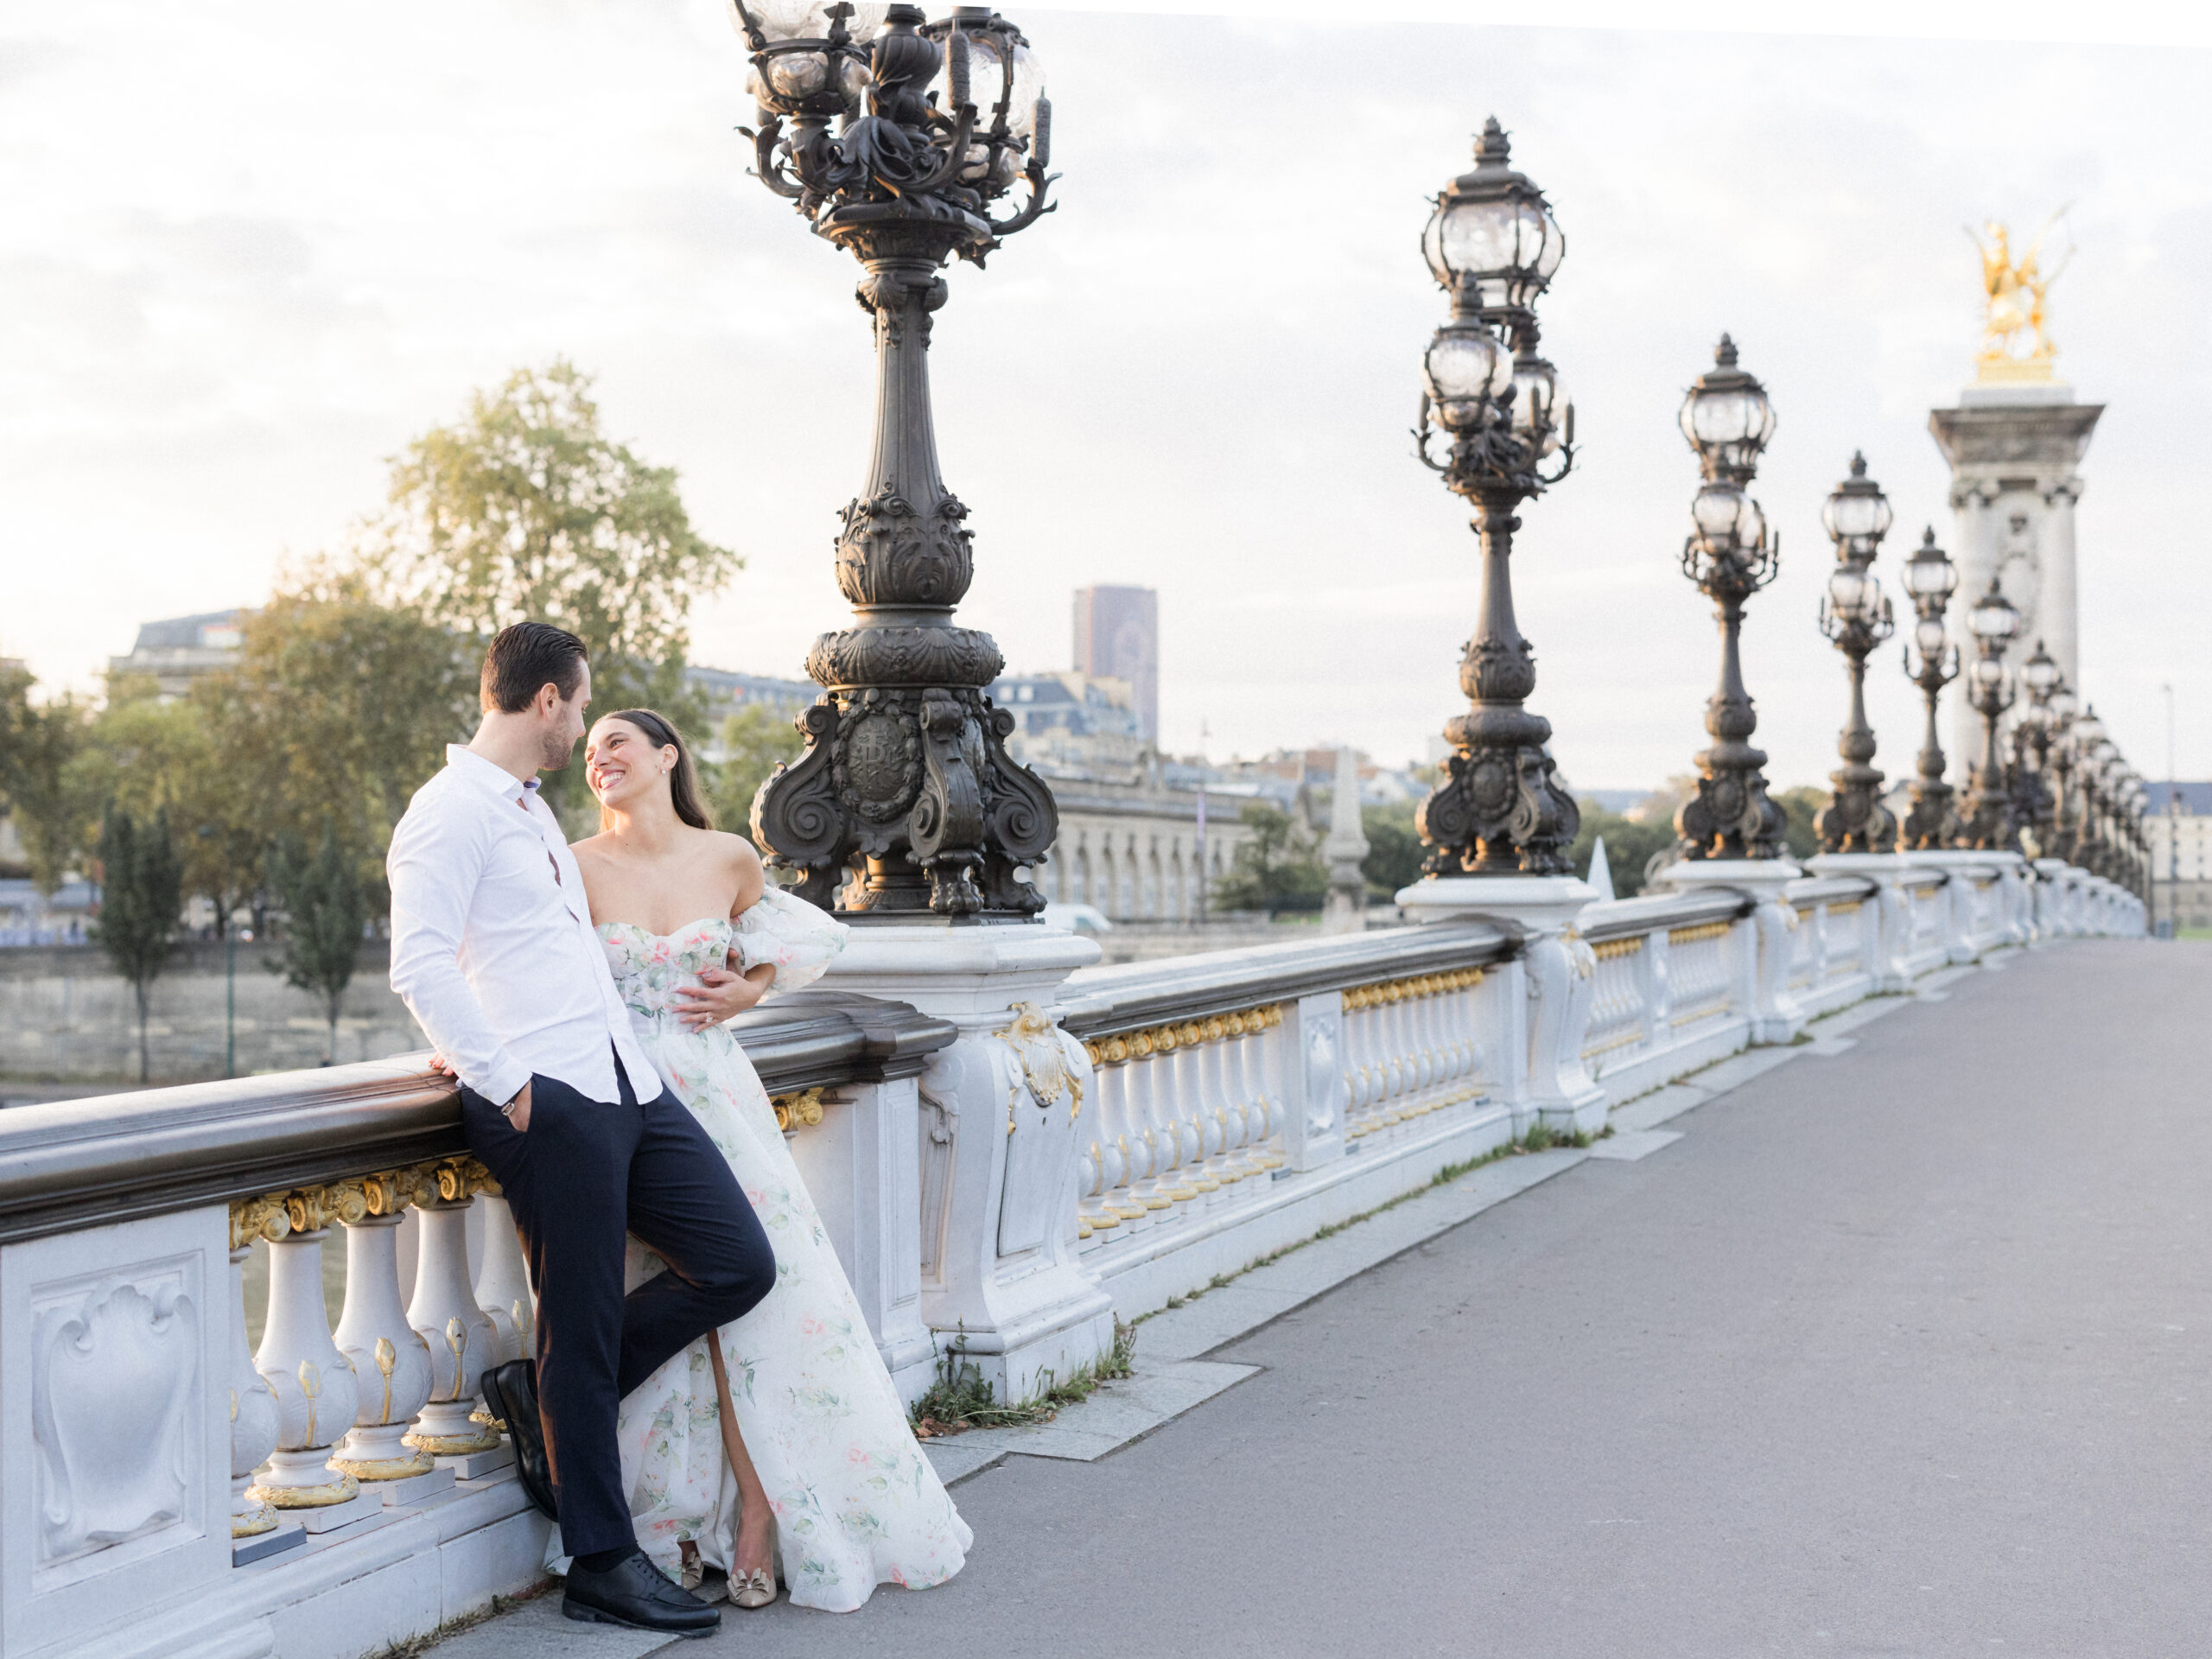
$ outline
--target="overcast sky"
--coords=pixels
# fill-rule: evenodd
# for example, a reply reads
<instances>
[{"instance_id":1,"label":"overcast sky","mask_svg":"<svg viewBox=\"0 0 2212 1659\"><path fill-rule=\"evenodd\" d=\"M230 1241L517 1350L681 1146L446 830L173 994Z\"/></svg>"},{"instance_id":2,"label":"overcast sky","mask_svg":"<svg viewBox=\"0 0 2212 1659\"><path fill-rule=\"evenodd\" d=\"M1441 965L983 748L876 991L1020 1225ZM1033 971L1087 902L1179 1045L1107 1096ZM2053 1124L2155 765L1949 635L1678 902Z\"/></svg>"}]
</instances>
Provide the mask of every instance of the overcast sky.
<instances>
[{"instance_id":1,"label":"overcast sky","mask_svg":"<svg viewBox=\"0 0 2212 1659\"><path fill-rule=\"evenodd\" d=\"M1716 657L1710 617L1675 563L1696 474L1674 415L1725 327L1776 400L1779 426L1756 492L1784 535L1784 575L1751 605L1745 663L1777 785L1824 778L1843 709L1842 664L1814 626L1828 552L1816 515L1857 447L1897 505L1888 579L1926 521L1951 531L1928 410L1955 400L1977 341L1978 267L1962 226L1994 215L2028 230L2066 202L2077 252L2051 299L2062 374L2107 410L2082 469L2081 620L2085 688L2143 772L2164 775L2164 682L2177 688L2182 774L2212 776L2212 591L2201 483L2212 392L2212 54L2193 47L1848 38L1177 18L1058 10L1021 15L1049 73L1062 210L953 282L931 353L946 478L970 507L979 572L963 620L993 632L1017 671L1068 666L1071 589L1094 581L1154 585L1161 596L1165 742L1220 753L1337 741L1408 759L1458 707L1455 659L1474 618L1473 546L1459 503L1409 455L1421 350L1446 308L1416 251L1428 196L1468 164L1471 133L1495 111L1568 232L1568 257L1543 309L1546 346L1576 395L1586 464L1523 515L1516 588L1562 769L1580 787L1640 787L1688 768ZM863 480L874 371L852 264L746 174L744 60L718 0L391 0L377 7L246 1L209 8L76 1L10 10L0 34L0 645L54 684L88 685L143 620L259 601L283 557L334 545L383 493L385 457L514 367L566 354L594 375L610 429L680 473L696 521L749 564L695 612L695 661L795 677L812 636L846 620L830 572L833 516ZM1892 647L1871 677L1882 765L1907 772L1917 728Z\"/></svg>"}]
</instances>

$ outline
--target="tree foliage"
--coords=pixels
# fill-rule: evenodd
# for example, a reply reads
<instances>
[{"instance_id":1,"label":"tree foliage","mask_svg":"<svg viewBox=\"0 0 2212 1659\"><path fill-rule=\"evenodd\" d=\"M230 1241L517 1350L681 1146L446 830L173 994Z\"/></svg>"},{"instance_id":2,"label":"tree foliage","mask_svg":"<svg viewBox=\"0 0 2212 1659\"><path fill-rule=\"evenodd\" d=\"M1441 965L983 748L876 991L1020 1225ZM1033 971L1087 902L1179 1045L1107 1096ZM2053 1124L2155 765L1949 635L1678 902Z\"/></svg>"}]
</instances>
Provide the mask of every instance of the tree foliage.
<instances>
[{"instance_id":1,"label":"tree foliage","mask_svg":"<svg viewBox=\"0 0 2212 1659\"><path fill-rule=\"evenodd\" d=\"M1770 793L1770 798L1783 808L1787 817L1784 836L1788 855L1800 861L1819 852L1819 840L1813 826L1815 817L1830 798L1827 791L1808 786L1799 785Z\"/></svg>"},{"instance_id":2,"label":"tree foliage","mask_svg":"<svg viewBox=\"0 0 2212 1659\"><path fill-rule=\"evenodd\" d=\"M268 846L285 836L302 847L315 844L328 823L381 904L381 861L393 830L416 790L442 766L446 744L467 740L474 725L476 663L472 644L415 614L374 603L359 581L319 565L294 574L265 608L244 624L241 655L232 672L195 685L194 700L206 709L232 788L247 793Z\"/></svg>"},{"instance_id":3,"label":"tree foliage","mask_svg":"<svg viewBox=\"0 0 2212 1659\"><path fill-rule=\"evenodd\" d=\"M1420 880L1426 849L1413 825L1417 803L1408 801L1363 807L1362 828L1370 849L1361 866L1370 902L1389 903L1399 891Z\"/></svg>"},{"instance_id":4,"label":"tree foliage","mask_svg":"<svg viewBox=\"0 0 2212 1659\"><path fill-rule=\"evenodd\" d=\"M149 1081L148 1022L149 988L168 957L181 926L182 878L166 811L159 810L142 823L126 810L111 807L105 816L99 846L99 879L102 884L97 938L118 974L134 987L138 1020L141 1084Z\"/></svg>"},{"instance_id":5,"label":"tree foliage","mask_svg":"<svg viewBox=\"0 0 2212 1659\"><path fill-rule=\"evenodd\" d=\"M270 880L285 912L283 963L288 983L317 996L323 1004L328 1031L326 1064L336 1064L337 1031L344 995L354 971L367 919L367 905L357 865L341 845L334 823L327 818L319 850L311 857L289 836L279 842L271 856Z\"/></svg>"},{"instance_id":6,"label":"tree foliage","mask_svg":"<svg viewBox=\"0 0 2212 1659\"><path fill-rule=\"evenodd\" d=\"M1606 862L1617 898L1635 897L1643 885L1646 868L1654 855L1672 847L1676 838L1670 817L1655 817L1635 822L1586 799L1579 802L1582 823L1569 854L1574 870L1587 876L1596 840L1602 836L1605 843Z\"/></svg>"},{"instance_id":7,"label":"tree foliage","mask_svg":"<svg viewBox=\"0 0 2212 1659\"><path fill-rule=\"evenodd\" d=\"M83 794L73 787L72 764L86 745L90 708L71 696L38 705L29 699L33 677L19 670L0 676L0 808L11 815L35 885L43 893L52 894L90 845L91 825L99 818L96 804L88 813Z\"/></svg>"},{"instance_id":8,"label":"tree foliage","mask_svg":"<svg viewBox=\"0 0 2212 1659\"><path fill-rule=\"evenodd\" d=\"M486 638L517 620L540 620L576 632L594 658L596 703L607 709L664 692L662 670L681 666L689 647L687 613L695 597L721 588L742 563L735 553L698 535L681 499L675 468L651 466L602 431L590 378L559 359L546 368L517 370L494 394L474 393L461 421L426 432L393 461L387 510L370 526L361 549L361 569L375 597L444 626Z\"/></svg>"},{"instance_id":9,"label":"tree foliage","mask_svg":"<svg viewBox=\"0 0 2212 1659\"><path fill-rule=\"evenodd\" d=\"M787 715L773 708L754 704L741 709L724 718L717 734L721 760L702 766L702 785L718 828L749 837L749 816L755 794L778 765L794 760L803 747Z\"/></svg>"},{"instance_id":10,"label":"tree foliage","mask_svg":"<svg viewBox=\"0 0 2212 1659\"><path fill-rule=\"evenodd\" d=\"M1213 905L1220 910L1262 910L1272 918L1283 911L1309 911L1320 909L1325 897L1327 879L1313 835L1293 816L1266 802L1246 802L1239 816L1253 835L1236 850L1230 869L1213 890Z\"/></svg>"},{"instance_id":11,"label":"tree foliage","mask_svg":"<svg viewBox=\"0 0 2212 1659\"><path fill-rule=\"evenodd\" d=\"M479 645L511 623L531 619L568 628L583 640L592 661L595 710L650 706L688 726L698 723L683 678L690 607L697 596L720 589L742 564L737 554L698 535L682 501L675 468L650 465L603 432L590 378L559 359L543 369L518 369L495 393L474 392L461 420L422 435L392 461L387 507L364 528L356 565L366 597ZM591 816L577 766L548 778L544 798L576 830Z\"/></svg>"}]
</instances>

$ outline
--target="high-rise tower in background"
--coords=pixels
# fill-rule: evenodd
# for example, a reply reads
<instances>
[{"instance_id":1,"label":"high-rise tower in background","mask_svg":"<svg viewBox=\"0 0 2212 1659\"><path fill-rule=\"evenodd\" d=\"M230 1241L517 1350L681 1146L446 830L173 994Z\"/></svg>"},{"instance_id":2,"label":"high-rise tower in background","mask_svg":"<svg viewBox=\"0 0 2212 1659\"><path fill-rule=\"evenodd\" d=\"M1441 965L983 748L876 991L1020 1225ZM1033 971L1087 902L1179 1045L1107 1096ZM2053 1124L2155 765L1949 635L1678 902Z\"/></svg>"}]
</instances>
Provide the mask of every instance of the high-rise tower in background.
<instances>
[{"instance_id":1,"label":"high-rise tower in background","mask_svg":"<svg viewBox=\"0 0 2212 1659\"><path fill-rule=\"evenodd\" d=\"M2002 226L1991 224L1982 245L1986 329L1974 381L1961 391L1959 408L1932 410L1930 429L1953 473L1951 503L1957 515L1954 555L1961 572L1959 602L1967 608L1986 592L1993 576L2022 617L2018 657L2023 661L2040 640L2074 688L2082 685L2077 657L2076 554L2074 506L2083 487L2076 469L2104 406L2082 404L2054 373L2055 346L2048 332L2044 296L2059 269L2044 269L2049 227L2024 253L2014 254ZM1976 763L1981 749L1980 721L1962 696L1956 703L1952 761L1955 769Z\"/></svg>"},{"instance_id":2,"label":"high-rise tower in background","mask_svg":"<svg viewBox=\"0 0 2212 1659\"><path fill-rule=\"evenodd\" d=\"M1156 744L1159 739L1158 700L1158 607L1156 590L1143 588L1098 585L1077 590L1074 596L1073 666L1077 672L1090 677L1123 679L1131 685L1144 737Z\"/></svg>"}]
</instances>

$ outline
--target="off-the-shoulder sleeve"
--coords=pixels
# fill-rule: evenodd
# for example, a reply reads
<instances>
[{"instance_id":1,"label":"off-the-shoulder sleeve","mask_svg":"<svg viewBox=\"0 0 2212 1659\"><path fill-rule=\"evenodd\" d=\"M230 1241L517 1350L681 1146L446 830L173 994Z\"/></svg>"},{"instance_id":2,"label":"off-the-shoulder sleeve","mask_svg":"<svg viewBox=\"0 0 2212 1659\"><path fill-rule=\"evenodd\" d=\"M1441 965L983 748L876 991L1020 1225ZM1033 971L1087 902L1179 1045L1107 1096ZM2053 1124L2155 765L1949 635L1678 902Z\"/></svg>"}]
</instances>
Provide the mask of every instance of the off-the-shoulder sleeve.
<instances>
[{"instance_id":1,"label":"off-the-shoulder sleeve","mask_svg":"<svg viewBox=\"0 0 2212 1659\"><path fill-rule=\"evenodd\" d=\"M744 971L766 963L773 966L776 973L766 995L801 989L818 979L845 946L849 929L809 902L771 884L759 900L735 918L732 947Z\"/></svg>"}]
</instances>

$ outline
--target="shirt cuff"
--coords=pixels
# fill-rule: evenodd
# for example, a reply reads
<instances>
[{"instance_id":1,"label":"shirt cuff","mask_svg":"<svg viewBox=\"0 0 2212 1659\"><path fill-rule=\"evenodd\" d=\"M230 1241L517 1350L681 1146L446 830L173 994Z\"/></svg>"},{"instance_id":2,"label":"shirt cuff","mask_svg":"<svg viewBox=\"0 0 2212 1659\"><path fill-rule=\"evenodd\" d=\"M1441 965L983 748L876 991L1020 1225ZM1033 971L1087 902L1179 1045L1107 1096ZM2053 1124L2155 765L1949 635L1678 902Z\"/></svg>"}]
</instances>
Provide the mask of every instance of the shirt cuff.
<instances>
[{"instance_id":1,"label":"shirt cuff","mask_svg":"<svg viewBox=\"0 0 2212 1659\"><path fill-rule=\"evenodd\" d=\"M496 1106L503 1106L510 1101L531 1080L530 1070L511 1056L503 1052L493 1068L480 1083L468 1080L470 1087Z\"/></svg>"}]
</instances>

